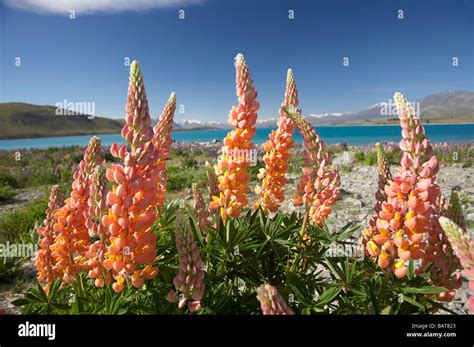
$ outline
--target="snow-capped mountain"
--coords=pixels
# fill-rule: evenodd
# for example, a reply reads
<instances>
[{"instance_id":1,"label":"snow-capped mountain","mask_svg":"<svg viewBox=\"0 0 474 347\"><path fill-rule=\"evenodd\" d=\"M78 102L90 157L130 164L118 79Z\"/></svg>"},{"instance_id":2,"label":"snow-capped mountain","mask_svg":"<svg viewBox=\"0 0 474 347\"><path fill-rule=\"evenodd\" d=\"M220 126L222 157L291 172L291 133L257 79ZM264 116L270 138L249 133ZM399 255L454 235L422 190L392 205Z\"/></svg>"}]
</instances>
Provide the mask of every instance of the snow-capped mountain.
<instances>
[{"instance_id":1,"label":"snow-capped mountain","mask_svg":"<svg viewBox=\"0 0 474 347\"><path fill-rule=\"evenodd\" d=\"M466 91L449 91L447 92L430 95L420 100L414 104L415 112L419 112L422 118L428 117L431 118L451 116L453 117L457 116L461 117L472 116L474 122L474 92ZM338 125L360 123L371 124L397 118L393 100L387 100L373 104L365 109L357 112L335 113L310 113L307 117L311 124L316 125ZM198 120L183 120L177 122L177 128L188 129L208 128L215 129L227 129L231 128L225 120L221 122L215 121L205 122ZM277 125L278 118L272 117L263 118L261 115L256 124L256 128L275 128Z\"/></svg>"}]
</instances>

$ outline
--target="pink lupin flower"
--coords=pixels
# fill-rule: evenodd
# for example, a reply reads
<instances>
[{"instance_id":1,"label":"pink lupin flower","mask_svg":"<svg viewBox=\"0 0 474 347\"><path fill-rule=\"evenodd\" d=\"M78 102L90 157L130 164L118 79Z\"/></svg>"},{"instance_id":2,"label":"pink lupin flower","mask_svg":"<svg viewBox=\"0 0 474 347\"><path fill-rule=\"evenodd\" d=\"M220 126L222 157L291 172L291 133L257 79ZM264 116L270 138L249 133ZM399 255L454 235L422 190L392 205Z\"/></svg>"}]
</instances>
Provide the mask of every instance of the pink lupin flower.
<instances>
[{"instance_id":1,"label":"pink lupin flower","mask_svg":"<svg viewBox=\"0 0 474 347\"><path fill-rule=\"evenodd\" d=\"M219 181L219 195L213 197L211 204L211 208L215 210L219 210L224 223L228 216L235 217L239 216L240 212L248 203L247 196L248 190L247 185L250 179L247 169L250 165L249 157L254 149L254 145L251 141L256 131L255 125L257 118L257 112L260 106L256 99L257 95L247 64L243 55L238 53L235 60L236 74L236 92L239 103L237 107L234 106L230 112L228 123L235 128L228 133L225 139L221 157L215 168Z\"/></svg>"},{"instance_id":2,"label":"pink lupin flower","mask_svg":"<svg viewBox=\"0 0 474 347\"><path fill-rule=\"evenodd\" d=\"M319 136L309 122L302 117L295 108L282 107L283 111L294 123L298 129L304 140L305 150L304 154L305 164L300 182L297 189L298 194L293 197L293 201L295 205L305 204L309 209L310 223L314 225L322 225L329 214L336 201L339 196L340 188L340 177L336 167L330 168L332 157L330 151L323 151L325 146L324 142L320 140Z\"/></svg>"},{"instance_id":3,"label":"pink lupin flower","mask_svg":"<svg viewBox=\"0 0 474 347\"><path fill-rule=\"evenodd\" d=\"M111 154L123 160L123 166L119 164L114 164L106 171L106 176L109 181L114 183L112 191L107 194L107 202L110 206L108 214L101 219L110 234L110 241L103 265L107 271L112 271L114 282L112 286L117 293L124 289L125 280L138 288L142 286L145 279L150 279L156 276L159 269L153 266L156 255L155 243L156 235L151 232L151 227L157 216L156 208L159 201L161 187L159 183L163 166L157 165L159 154L152 141L154 135L142 76L138 62L134 61L131 65L129 89L128 90L126 123L122 130L122 135L131 148L126 145L119 146L115 144L111 146Z\"/></svg>"},{"instance_id":4,"label":"pink lupin flower","mask_svg":"<svg viewBox=\"0 0 474 347\"><path fill-rule=\"evenodd\" d=\"M56 261L55 270L61 273L64 284L68 284L73 282L77 273L84 269L86 258L85 254L89 247L90 243L88 230L86 225L90 219L89 210L87 203L90 195L91 175L95 167L102 164L103 160L100 153L101 145L99 138L94 136L90 141L84 155L84 159L81 161L77 170L74 174L74 181L72 185L72 191L64 206L56 210L53 215L55 222L53 227L56 233L56 238L51 246L52 254Z\"/></svg>"},{"instance_id":5,"label":"pink lupin flower","mask_svg":"<svg viewBox=\"0 0 474 347\"><path fill-rule=\"evenodd\" d=\"M42 226L37 229L39 236L39 240L38 242L40 247L35 264L37 269L37 278L39 282L45 282L44 288L47 290L54 279L60 277L58 273L55 269L55 259L52 255L52 252L50 247L53 243L56 236L56 232L54 229L54 212L63 205L63 198L58 185L54 185L51 190L45 219Z\"/></svg>"},{"instance_id":6,"label":"pink lupin flower","mask_svg":"<svg viewBox=\"0 0 474 347\"><path fill-rule=\"evenodd\" d=\"M102 223L102 218L107 214L109 206L107 204L107 183L104 165L95 167L92 177L90 196L88 201L90 220L90 224L88 228L90 236L98 236L100 239L91 244L85 255L88 259L87 265L88 275L90 278L95 279L95 285L99 288L106 284L111 280L110 273L103 268L104 259L110 234Z\"/></svg>"},{"instance_id":7,"label":"pink lupin flower","mask_svg":"<svg viewBox=\"0 0 474 347\"><path fill-rule=\"evenodd\" d=\"M278 292L275 287L269 284L262 284L257 290L257 299L259 300L263 314L266 315L293 315L294 313L291 309L286 303Z\"/></svg>"},{"instance_id":8,"label":"pink lupin flower","mask_svg":"<svg viewBox=\"0 0 474 347\"><path fill-rule=\"evenodd\" d=\"M172 143L171 134L173 127L173 120L176 107L176 96L174 92L172 92L163 110L160 118L154 129L153 143L158 152L158 161L157 165L161 167L160 184L158 206L161 210L165 199L167 176L165 161L169 156Z\"/></svg>"},{"instance_id":9,"label":"pink lupin flower","mask_svg":"<svg viewBox=\"0 0 474 347\"><path fill-rule=\"evenodd\" d=\"M189 310L193 312L197 310L201 307L201 301L204 294L205 287L203 266L201 258L195 242L194 236L181 211L178 211L176 218L176 245L179 256L179 271L173 281L176 291L171 291L168 295L167 299L171 302L179 302L179 309L187 305Z\"/></svg>"},{"instance_id":10,"label":"pink lupin flower","mask_svg":"<svg viewBox=\"0 0 474 347\"><path fill-rule=\"evenodd\" d=\"M370 256L377 260L381 268L391 268L397 277L404 277L407 272L406 263L411 259L415 260L422 259L422 265L420 271L430 264L434 263L431 269L431 278L434 284L444 285L449 288L454 288L458 285L458 281L452 277L454 260L450 255L437 220L439 213L437 201L440 194L440 189L436 182L436 175L438 171L438 164L420 121L404 98L400 93L395 93L395 100L402 129L402 139L399 145L403 153L401 161L401 168L385 186L385 193L386 197L379 206L375 219L370 223L372 228L370 239L366 244L366 249ZM452 298L454 291L450 291L437 296L440 300ZM428 235L428 242L425 241L425 235Z\"/></svg>"},{"instance_id":11,"label":"pink lupin flower","mask_svg":"<svg viewBox=\"0 0 474 347\"><path fill-rule=\"evenodd\" d=\"M445 217L440 217L439 222L447 237L463 268L463 273L469 282L469 288L471 292L474 292L474 238L470 238L468 233L463 231L455 222ZM468 299L468 308L471 313L474 313L474 300L471 294Z\"/></svg>"},{"instance_id":12,"label":"pink lupin flower","mask_svg":"<svg viewBox=\"0 0 474 347\"><path fill-rule=\"evenodd\" d=\"M365 247L366 247L367 243L378 234L376 226L376 221L378 217L378 213L382 210L382 205L387 199L387 195L385 191L385 186L389 184L392 180L392 177L389 163L382 146L379 142L376 145L377 160L378 182L378 188L375 194L375 198L376 202L374 208L375 214L368 222L368 227L363 230L359 239L359 242ZM380 262L386 262L388 258L384 258L380 257ZM368 254L367 250L368 249L364 247L366 254Z\"/></svg>"},{"instance_id":13,"label":"pink lupin flower","mask_svg":"<svg viewBox=\"0 0 474 347\"><path fill-rule=\"evenodd\" d=\"M280 107L280 118L277 124L278 126L276 131L272 131L269 136L269 140L265 143L265 149L266 153L264 157L265 167L261 169L258 177L262 182L262 186L257 186L255 191L260 197L257 206L260 205L268 212L276 212L281 204L284 200L284 193L283 189L287 181L285 176L289 169L288 162L290 158L290 151L294 143L292 139L294 132L294 126L293 122L290 118L286 117L282 109ZM281 107L291 106L298 107L298 92L296 87L292 70L289 69L287 75L285 98Z\"/></svg>"},{"instance_id":14,"label":"pink lupin flower","mask_svg":"<svg viewBox=\"0 0 474 347\"><path fill-rule=\"evenodd\" d=\"M198 188L196 183L192 183L192 188L194 204L194 209L193 213L198 219L198 224L200 229L203 234L206 234L206 228L208 227L210 214L203 197L201 193Z\"/></svg>"}]
</instances>

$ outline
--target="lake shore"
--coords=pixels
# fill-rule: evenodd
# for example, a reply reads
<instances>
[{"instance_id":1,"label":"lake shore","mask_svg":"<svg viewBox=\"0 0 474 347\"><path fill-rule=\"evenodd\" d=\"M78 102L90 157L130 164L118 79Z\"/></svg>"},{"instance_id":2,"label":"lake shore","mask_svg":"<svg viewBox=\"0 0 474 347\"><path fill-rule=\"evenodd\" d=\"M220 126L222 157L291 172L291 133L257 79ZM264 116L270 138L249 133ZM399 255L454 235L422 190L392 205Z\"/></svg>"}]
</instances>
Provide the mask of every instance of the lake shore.
<instances>
[{"instance_id":1,"label":"lake shore","mask_svg":"<svg viewBox=\"0 0 474 347\"><path fill-rule=\"evenodd\" d=\"M392 141L396 142L400 140L401 134L401 128L397 125L392 125L364 126L321 126L317 127L320 136L322 140L329 144L342 143L346 143L350 145L363 145L374 144L378 142ZM36 148L64 147L73 145L82 146L86 146L92 136L89 135L83 135L79 136L54 137L40 138L16 139L4 139L0 140L0 150ZM432 143L451 142L466 142L474 140L474 124L429 124L424 127L426 132ZM228 130L218 129L210 130L185 130L172 132L172 139L177 142L184 143L201 143L220 142L227 136ZM116 142L120 144L124 142L120 134L96 134L102 141L103 145L109 146ZM257 128L256 133L253 139L254 143L261 144L267 141L272 128ZM302 143L302 136L296 131L293 138L296 143Z\"/></svg>"},{"instance_id":2,"label":"lake shore","mask_svg":"<svg viewBox=\"0 0 474 347\"><path fill-rule=\"evenodd\" d=\"M0 142L4 140L42 139L53 138L64 138L80 136L89 136L114 135L119 135L121 131L112 131L90 132L79 131L75 132L73 131L66 134L14 134L0 137ZM355 123L335 124L318 124L313 127L320 128L359 127L384 127L399 126L399 122L370 122L366 123L360 122L353 122ZM173 132L188 132L211 131L228 131L232 128L221 128L209 126L202 126L204 127L190 128L177 128L173 129ZM438 125L436 126L457 125L474 125L474 115L473 118L473 122L467 122L463 121L459 122L454 121L452 122L436 122L430 121L430 123L425 123L425 126ZM276 125L275 127L267 127L257 128L260 130L271 130L276 129Z\"/></svg>"}]
</instances>

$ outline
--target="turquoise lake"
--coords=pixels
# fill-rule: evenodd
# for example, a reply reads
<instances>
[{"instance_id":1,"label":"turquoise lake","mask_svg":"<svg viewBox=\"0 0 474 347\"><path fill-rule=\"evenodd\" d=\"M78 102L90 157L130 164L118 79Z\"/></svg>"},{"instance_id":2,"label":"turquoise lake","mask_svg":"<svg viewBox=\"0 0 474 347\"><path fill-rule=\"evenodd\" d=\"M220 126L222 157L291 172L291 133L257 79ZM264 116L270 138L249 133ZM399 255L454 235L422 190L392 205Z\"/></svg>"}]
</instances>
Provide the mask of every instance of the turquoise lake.
<instances>
[{"instance_id":1,"label":"turquoise lake","mask_svg":"<svg viewBox=\"0 0 474 347\"><path fill-rule=\"evenodd\" d=\"M392 141L396 142L400 141L401 135L401 131L398 125L392 126L326 126L317 127L317 130L322 139L327 143L338 143L345 142L351 145L366 145L372 143L387 141ZM86 134L85 136L75 136L25 139L0 140L0 150L8 150L24 148L40 148L57 147L79 145L86 146L91 136ZM444 124L442 125L425 125L425 130L431 142L465 142L474 140L474 124ZM172 133L172 138L179 142L208 142L215 139L222 140L226 135L229 130L197 130L193 131L181 131ZM122 143L122 138L120 134L106 134L98 136L101 138L103 145L108 146L115 142ZM258 143L264 143L267 139L271 129L257 129L253 142ZM302 138L296 130L295 135L295 142L302 142Z\"/></svg>"}]
</instances>

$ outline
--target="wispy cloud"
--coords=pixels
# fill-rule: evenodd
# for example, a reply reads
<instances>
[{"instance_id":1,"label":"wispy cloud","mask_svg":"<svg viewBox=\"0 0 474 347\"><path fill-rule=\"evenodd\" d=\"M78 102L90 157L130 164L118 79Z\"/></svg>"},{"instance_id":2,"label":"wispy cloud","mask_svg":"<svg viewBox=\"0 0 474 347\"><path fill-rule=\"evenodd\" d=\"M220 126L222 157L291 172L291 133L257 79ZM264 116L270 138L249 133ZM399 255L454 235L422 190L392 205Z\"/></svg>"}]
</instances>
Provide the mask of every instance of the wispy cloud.
<instances>
[{"instance_id":1,"label":"wispy cloud","mask_svg":"<svg viewBox=\"0 0 474 347\"><path fill-rule=\"evenodd\" d=\"M8 7L43 14L56 14L61 15L68 14L70 10L74 10L78 14L112 13L128 11L140 12L157 9L184 6L197 4L201 4L205 0L4 0L4 4Z\"/></svg>"}]
</instances>

